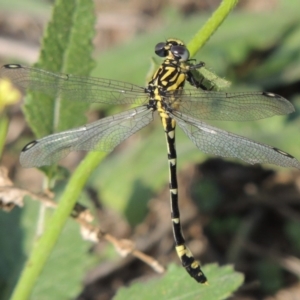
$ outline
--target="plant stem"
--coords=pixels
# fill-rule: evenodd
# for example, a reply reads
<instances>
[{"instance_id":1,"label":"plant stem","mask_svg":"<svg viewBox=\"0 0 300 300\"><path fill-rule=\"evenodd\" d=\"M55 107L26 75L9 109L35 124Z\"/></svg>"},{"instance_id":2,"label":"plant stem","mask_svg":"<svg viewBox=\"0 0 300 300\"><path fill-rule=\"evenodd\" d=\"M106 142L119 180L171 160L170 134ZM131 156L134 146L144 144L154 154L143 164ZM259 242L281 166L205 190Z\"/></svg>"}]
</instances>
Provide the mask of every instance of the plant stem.
<instances>
[{"instance_id":1,"label":"plant stem","mask_svg":"<svg viewBox=\"0 0 300 300\"><path fill-rule=\"evenodd\" d=\"M9 120L5 112L2 112L0 118L0 156L2 155L4 146L5 144L7 133Z\"/></svg>"},{"instance_id":2,"label":"plant stem","mask_svg":"<svg viewBox=\"0 0 300 300\"><path fill-rule=\"evenodd\" d=\"M204 25L196 34L188 45L188 48L190 52L190 56L193 57L203 46L222 23L230 12L235 7L238 2L238 0L223 0L219 7L217 9L213 14L211 17Z\"/></svg>"},{"instance_id":3,"label":"plant stem","mask_svg":"<svg viewBox=\"0 0 300 300\"><path fill-rule=\"evenodd\" d=\"M28 299L32 291L35 282L42 270L64 226L72 211L77 199L91 174L99 164L105 157L107 153L95 152L90 152L77 168L70 179L68 184L59 202L59 204L53 215L47 224L45 231L34 247L31 254L21 275L21 277L15 289L11 300Z\"/></svg>"}]
</instances>

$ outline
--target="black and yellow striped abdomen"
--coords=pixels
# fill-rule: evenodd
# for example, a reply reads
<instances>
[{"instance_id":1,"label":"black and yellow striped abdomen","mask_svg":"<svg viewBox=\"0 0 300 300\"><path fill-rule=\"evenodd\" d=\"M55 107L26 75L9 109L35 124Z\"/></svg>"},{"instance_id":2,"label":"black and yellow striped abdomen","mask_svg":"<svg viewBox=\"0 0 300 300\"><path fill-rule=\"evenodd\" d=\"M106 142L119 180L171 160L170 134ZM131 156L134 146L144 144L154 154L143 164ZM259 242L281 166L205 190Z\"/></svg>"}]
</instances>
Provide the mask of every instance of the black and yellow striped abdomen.
<instances>
[{"instance_id":1,"label":"black and yellow striped abdomen","mask_svg":"<svg viewBox=\"0 0 300 300\"><path fill-rule=\"evenodd\" d=\"M175 143L175 133L176 121L170 117L169 112L177 109L180 104L180 98L171 95L178 95L182 90L186 81L188 76L192 76L189 72L189 67L186 63L186 61L176 57L172 50L174 46L183 47L183 42L175 40L169 40L165 43L167 58L160 66L153 76L148 85L147 91L150 92L151 102L153 110L157 110L160 115L166 138L168 154L169 178L170 204L172 225L176 251L183 265L187 271L197 282L204 283L207 281L205 276L201 270L199 262L195 260L190 250L186 245L182 232L178 200L178 192L177 173L176 169L177 163L177 157ZM187 48L181 49L186 55Z\"/></svg>"}]
</instances>

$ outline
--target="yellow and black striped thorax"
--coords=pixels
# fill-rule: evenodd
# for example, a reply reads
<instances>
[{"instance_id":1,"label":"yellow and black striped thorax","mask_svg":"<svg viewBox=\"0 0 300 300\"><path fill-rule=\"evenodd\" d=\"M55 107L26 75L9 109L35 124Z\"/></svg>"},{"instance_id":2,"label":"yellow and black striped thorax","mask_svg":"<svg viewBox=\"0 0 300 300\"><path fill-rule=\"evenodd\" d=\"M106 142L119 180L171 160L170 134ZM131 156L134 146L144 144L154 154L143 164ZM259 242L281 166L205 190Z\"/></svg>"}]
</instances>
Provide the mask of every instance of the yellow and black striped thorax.
<instances>
[{"instance_id":1,"label":"yellow and black striped thorax","mask_svg":"<svg viewBox=\"0 0 300 300\"><path fill-rule=\"evenodd\" d=\"M149 106L154 110L158 110L158 112L163 113L176 108L179 103L176 103L175 99L171 96L180 93L184 86L185 82L189 75L190 67L188 63L189 57L189 52L185 45L182 41L175 39L168 39L166 42L158 43L155 48L155 53L161 57L165 57L165 59L153 76L145 90L150 96Z\"/></svg>"}]
</instances>

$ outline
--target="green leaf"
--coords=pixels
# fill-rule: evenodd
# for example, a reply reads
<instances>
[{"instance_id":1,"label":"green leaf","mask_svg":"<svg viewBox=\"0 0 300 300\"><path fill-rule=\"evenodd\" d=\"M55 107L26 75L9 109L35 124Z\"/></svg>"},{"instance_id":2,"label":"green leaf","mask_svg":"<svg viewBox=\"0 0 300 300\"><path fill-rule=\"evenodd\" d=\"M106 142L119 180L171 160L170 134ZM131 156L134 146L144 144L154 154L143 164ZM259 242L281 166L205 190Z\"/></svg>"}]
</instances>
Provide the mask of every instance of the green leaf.
<instances>
[{"instance_id":1,"label":"green leaf","mask_svg":"<svg viewBox=\"0 0 300 300\"><path fill-rule=\"evenodd\" d=\"M259 280L261 287L261 288L265 293L270 294L274 294L278 291L283 288L285 279L284 280L284 275L282 269L278 264L271 261L266 260L262 260L258 262L256 267L257 271L257 276Z\"/></svg>"},{"instance_id":2,"label":"green leaf","mask_svg":"<svg viewBox=\"0 0 300 300\"><path fill-rule=\"evenodd\" d=\"M210 71L204 67L201 68L193 71L192 72L195 78L199 81L205 86L207 90L219 91L230 87L231 83L223 78L218 77L216 74Z\"/></svg>"},{"instance_id":3,"label":"green leaf","mask_svg":"<svg viewBox=\"0 0 300 300\"><path fill-rule=\"evenodd\" d=\"M299 221L293 220L288 220L284 228L285 232L286 235L289 240L292 247L297 253L298 255L300 252L300 230Z\"/></svg>"},{"instance_id":4,"label":"green leaf","mask_svg":"<svg viewBox=\"0 0 300 300\"><path fill-rule=\"evenodd\" d=\"M176 265L172 264L163 278L152 280L145 283L136 283L128 288L121 288L118 292L114 299L116 300L127 299L135 300L136 299L141 299L145 300L149 299L190 299L213 300L218 300L225 299L231 295L243 283L244 279L243 274L234 271L232 266L226 266L220 267L216 264L210 264L203 267L202 270L208 278L208 285L202 285L192 280L185 272L184 268Z\"/></svg>"},{"instance_id":5,"label":"green leaf","mask_svg":"<svg viewBox=\"0 0 300 300\"><path fill-rule=\"evenodd\" d=\"M69 219L60 236L45 266L36 283L31 295L31 299L74 299L82 288L82 282L88 267L96 258L89 253L90 244L82 239L79 226L74 220ZM36 219L40 212L40 203L33 201L28 197L26 200L26 204L23 209L19 222L25 230L19 248L24 249L27 255L31 252L33 245L35 245L37 220ZM46 213L45 219L49 219L54 211L49 209Z\"/></svg>"},{"instance_id":6,"label":"green leaf","mask_svg":"<svg viewBox=\"0 0 300 300\"><path fill-rule=\"evenodd\" d=\"M33 290L31 297L33 299L43 299L44 295L48 295L48 299L75 299L82 289L82 282L89 266L95 261L95 257L88 252L92 244L84 240L80 235L79 225L73 220L69 219L64 227L54 248L46 263L42 272L38 278Z\"/></svg>"},{"instance_id":7,"label":"green leaf","mask_svg":"<svg viewBox=\"0 0 300 300\"><path fill-rule=\"evenodd\" d=\"M53 10L52 18L47 29L44 40L40 61L37 66L44 69L57 72L59 71L75 73L81 75L87 75L93 66L93 62L91 58L92 46L92 38L94 34L94 25L95 19L93 1L89 0L57 0ZM69 217L71 211L86 181L91 166L87 166L84 170L85 174L79 166L78 171L71 178L59 205L53 216L53 222L47 226L45 231L33 249L13 294L12 299L27 299L31 293L33 286L43 267L64 225ZM32 129L38 137L46 135L57 130L61 130L78 125L84 122L84 112L87 108L89 104L67 102L63 99L51 99L41 95L33 94L26 101L24 110L28 121ZM78 290L78 285L73 291L74 285L74 281L70 286L66 288L73 296ZM75 276L76 282L80 281L79 277ZM56 271L62 272L57 265ZM61 299L60 295L53 299ZM71 251L77 251L75 246ZM67 276L73 276L72 271ZM102 155L97 154L97 158ZM74 264L76 259L71 262ZM53 274L50 275L54 278Z\"/></svg>"},{"instance_id":8,"label":"green leaf","mask_svg":"<svg viewBox=\"0 0 300 300\"><path fill-rule=\"evenodd\" d=\"M22 215L21 209L17 208L9 213L0 211L0 257L1 255L0 264L0 299L9 299L9 295L10 295L15 284L18 279L19 273L25 260L25 255L23 250L24 234L23 230L21 230L20 225L21 213Z\"/></svg>"},{"instance_id":9,"label":"green leaf","mask_svg":"<svg viewBox=\"0 0 300 300\"><path fill-rule=\"evenodd\" d=\"M94 33L94 29L95 17L93 8L93 2L89 0L71 0L69 1L57 0L53 9L52 18L48 25L42 45L41 56L36 66L43 69L56 72L72 73L78 75L88 75L94 65L91 55L93 47L92 40ZM41 137L52 133L74 127L84 123L86 119L84 113L87 109L89 104L83 102L79 103L74 103L71 98L69 100L58 98L54 99L48 96L35 92L25 99L24 111L27 121L37 137Z\"/></svg>"}]
</instances>

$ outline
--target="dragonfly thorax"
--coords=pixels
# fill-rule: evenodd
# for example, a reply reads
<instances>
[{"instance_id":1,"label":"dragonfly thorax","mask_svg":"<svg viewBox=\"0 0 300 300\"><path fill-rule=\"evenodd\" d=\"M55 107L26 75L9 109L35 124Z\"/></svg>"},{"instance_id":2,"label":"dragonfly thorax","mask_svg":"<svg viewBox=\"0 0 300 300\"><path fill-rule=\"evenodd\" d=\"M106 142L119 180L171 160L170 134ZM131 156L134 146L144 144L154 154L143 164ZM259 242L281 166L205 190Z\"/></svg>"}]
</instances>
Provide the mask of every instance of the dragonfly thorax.
<instances>
[{"instance_id":1,"label":"dragonfly thorax","mask_svg":"<svg viewBox=\"0 0 300 300\"><path fill-rule=\"evenodd\" d=\"M160 56L165 58L165 59L153 76L151 80L149 81L148 86L145 90L150 96L148 107L154 110L158 110L162 118L168 118L168 112L172 111L173 108L177 108L179 104L176 100L184 87L185 82L190 76L190 67L188 62L189 56L189 52L184 43L179 40L174 39L170 39L163 43L156 44L155 53Z\"/></svg>"},{"instance_id":2,"label":"dragonfly thorax","mask_svg":"<svg viewBox=\"0 0 300 300\"><path fill-rule=\"evenodd\" d=\"M155 73L150 81L146 90L150 94L150 98L160 101L162 101L164 98L172 96L172 93L183 89L185 82L187 78L187 74L188 70L181 62L177 61L172 61L168 59L163 62Z\"/></svg>"}]
</instances>

